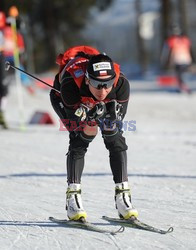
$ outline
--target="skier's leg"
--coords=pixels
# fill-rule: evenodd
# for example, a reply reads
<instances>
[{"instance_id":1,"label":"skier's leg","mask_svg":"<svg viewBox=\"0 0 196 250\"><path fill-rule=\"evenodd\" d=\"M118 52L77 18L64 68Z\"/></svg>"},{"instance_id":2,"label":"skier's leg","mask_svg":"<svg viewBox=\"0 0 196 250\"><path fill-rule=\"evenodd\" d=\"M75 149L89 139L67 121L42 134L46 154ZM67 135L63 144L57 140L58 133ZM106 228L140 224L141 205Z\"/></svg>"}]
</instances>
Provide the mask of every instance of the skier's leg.
<instances>
[{"instance_id":1,"label":"skier's leg","mask_svg":"<svg viewBox=\"0 0 196 250\"><path fill-rule=\"evenodd\" d=\"M181 65L176 65L175 67L176 73L177 83L180 90L181 90L183 84L182 69Z\"/></svg>"},{"instance_id":2,"label":"skier's leg","mask_svg":"<svg viewBox=\"0 0 196 250\"><path fill-rule=\"evenodd\" d=\"M113 175L113 177L115 184L115 201L116 207L118 210L119 216L125 218L123 219L127 219L133 216L137 217L138 213L136 209L132 206L131 199L131 194L128 182L127 167L127 153L126 151L128 147L127 146L124 138L121 131L118 128L112 131L103 131L102 133L106 147L109 151L110 155L110 164Z\"/></svg>"},{"instance_id":3,"label":"skier's leg","mask_svg":"<svg viewBox=\"0 0 196 250\"><path fill-rule=\"evenodd\" d=\"M82 131L78 133L73 131L69 133L71 134L70 135L69 150L67 154L67 178L68 184L71 183L79 183L81 182L81 178L84 166L84 157L90 142L94 139L97 133L97 127L93 127L85 126L85 127Z\"/></svg>"},{"instance_id":4,"label":"skier's leg","mask_svg":"<svg viewBox=\"0 0 196 250\"><path fill-rule=\"evenodd\" d=\"M70 136L69 149L67 155L67 178L68 186L66 194L66 205L67 213L68 217L72 220L78 220L82 217L86 218L87 216L82 204L81 191L81 178L84 166L84 157L90 142L93 140L96 135L97 131L97 127L85 126L82 131L70 131ZM50 95L50 99L53 107L55 111L62 120L67 119L67 115L62 102L61 97L56 94L55 91L51 91Z\"/></svg>"},{"instance_id":5,"label":"skier's leg","mask_svg":"<svg viewBox=\"0 0 196 250\"><path fill-rule=\"evenodd\" d=\"M118 130L112 131L103 131L102 135L103 137L106 148L109 150L110 164L113 175L114 182L116 183L120 183L126 181L128 181L127 170L127 151L126 153L127 148L128 148L126 144L125 139L122 134L122 132L117 129Z\"/></svg>"},{"instance_id":6,"label":"skier's leg","mask_svg":"<svg viewBox=\"0 0 196 250\"><path fill-rule=\"evenodd\" d=\"M67 175L68 187L66 195L66 204L67 214L70 219L74 220L78 220L82 217L86 218L87 216L82 204L81 191L81 178L84 166L84 157L90 142L95 138L97 131L97 127L91 128L93 127L85 126L83 131L82 131L78 133L74 132L75 131L70 132L70 143L69 150L67 156Z\"/></svg>"}]
</instances>

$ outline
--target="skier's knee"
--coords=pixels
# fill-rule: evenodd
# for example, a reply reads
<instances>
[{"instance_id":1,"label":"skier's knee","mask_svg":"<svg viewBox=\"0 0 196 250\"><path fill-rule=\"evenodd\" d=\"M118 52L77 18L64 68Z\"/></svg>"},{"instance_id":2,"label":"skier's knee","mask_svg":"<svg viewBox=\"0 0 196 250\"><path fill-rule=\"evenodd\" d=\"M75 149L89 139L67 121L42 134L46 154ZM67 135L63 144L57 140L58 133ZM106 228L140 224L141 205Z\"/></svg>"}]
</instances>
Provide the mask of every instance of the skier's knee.
<instances>
[{"instance_id":1,"label":"skier's knee","mask_svg":"<svg viewBox=\"0 0 196 250\"><path fill-rule=\"evenodd\" d=\"M124 151L128 149L127 145L126 144L125 139L122 135L122 132L119 132L118 130L116 131L111 131L110 133L106 132L108 133L103 132L103 136L105 145L107 149L111 152L115 152Z\"/></svg>"},{"instance_id":2,"label":"skier's knee","mask_svg":"<svg viewBox=\"0 0 196 250\"><path fill-rule=\"evenodd\" d=\"M87 135L86 132L87 131L83 131L79 133L79 137L80 137L83 142L84 140L84 142L89 144L91 141L92 143L92 141L96 136L95 132L94 135L92 132L91 134L89 130Z\"/></svg>"},{"instance_id":3,"label":"skier's knee","mask_svg":"<svg viewBox=\"0 0 196 250\"><path fill-rule=\"evenodd\" d=\"M81 149L87 150L86 149L88 148L89 144L95 137L95 135L88 135L86 134L82 131L78 132L70 132L70 145L69 149L74 150L72 149L76 149L76 150L80 148Z\"/></svg>"},{"instance_id":4,"label":"skier's knee","mask_svg":"<svg viewBox=\"0 0 196 250\"><path fill-rule=\"evenodd\" d=\"M94 136L94 138L97 134L98 130L98 126L96 125L97 126L92 126L86 125L83 130L82 132L87 136Z\"/></svg>"}]
</instances>

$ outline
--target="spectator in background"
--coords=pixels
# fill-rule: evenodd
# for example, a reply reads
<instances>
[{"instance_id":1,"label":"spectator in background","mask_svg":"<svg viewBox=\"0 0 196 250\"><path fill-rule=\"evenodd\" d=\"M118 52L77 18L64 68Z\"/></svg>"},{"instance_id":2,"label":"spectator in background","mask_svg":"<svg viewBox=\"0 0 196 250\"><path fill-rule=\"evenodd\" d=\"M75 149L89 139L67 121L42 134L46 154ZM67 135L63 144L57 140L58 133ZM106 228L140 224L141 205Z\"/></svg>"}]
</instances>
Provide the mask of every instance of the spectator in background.
<instances>
[{"instance_id":1,"label":"spectator in background","mask_svg":"<svg viewBox=\"0 0 196 250\"><path fill-rule=\"evenodd\" d=\"M20 63L20 67L23 68L25 47L24 42L23 35L19 32L20 28L20 23L18 17L18 12L17 8L13 6L15 8L10 8L9 14L10 16L6 18L6 16L4 12L0 11L0 127L2 127L6 130L8 128L7 124L5 120L5 108L7 99L8 91L8 87L10 83L11 82L9 77L5 76L5 61L9 61L11 64L15 64L16 51L18 54ZM30 93L33 93L31 86L29 84L30 81L28 77L24 78L21 74L21 79L23 84L28 89ZM14 31L11 25L11 23L13 19L11 18L16 18L17 30L16 37ZM11 11L13 12L14 11L15 16L11 16Z\"/></svg>"},{"instance_id":2,"label":"spectator in background","mask_svg":"<svg viewBox=\"0 0 196 250\"><path fill-rule=\"evenodd\" d=\"M4 13L5 12L0 11L0 127L2 127L5 129L7 129L7 125L4 116L4 112L6 99L7 93L7 86L5 85L4 78L4 50L5 44L4 35L4 31L6 24L6 17Z\"/></svg>"},{"instance_id":3,"label":"spectator in background","mask_svg":"<svg viewBox=\"0 0 196 250\"><path fill-rule=\"evenodd\" d=\"M13 32L10 23L8 23L4 29L4 38L5 42L4 51L4 55L6 59L6 61L8 61L12 64L14 64L14 60L15 42ZM22 36L18 31L17 33L17 43L19 54L21 57L24 52L25 48L24 45L24 41ZM9 20L7 21L9 22Z\"/></svg>"},{"instance_id":4,"label":"spectator in background","mask_svg":"<svg viewBox=\"0 0 196 250\"><path fill-rule=\"evenodd\" d=\"M171 65L175 70L176 74L177 82L180 92L184 91L188 93L191 93L191 91L185 83L183 77L184 79L183 74L188 70L191 65L193 60L193 56L191 46L191 42L189 38L185 35L182 32L178 26L174 26L172 30L172 34L168 37L164 45L161 58L161 63L165 68L169 65Z\"/></svg>"},{"instance_id":5,"label":"spectator in background","mask_svg":"<svg viewBox=\"0 0 196 250\"><path fill-rule=\"evenodd\" d=\"M25 45L24 38L20 30L21 30L21 24L23 23L20 18L19 15L18 9L14 6L12 6L9 10L9 16L7 19L7 24L4 30L4 34L5 44L4 52L5 60L11 63L11 64L15 64L16 62L16 58L19 57L19 64L21 65L14 65L24 70L25 66L24 67L25 61ZM32 95L34 92L31 83L28 76L21 74L21 82ZM16 28L17 34L14 34L14 31L12 27L12 23L15 18L16 24Z\"/></svg>"}]
</instances>

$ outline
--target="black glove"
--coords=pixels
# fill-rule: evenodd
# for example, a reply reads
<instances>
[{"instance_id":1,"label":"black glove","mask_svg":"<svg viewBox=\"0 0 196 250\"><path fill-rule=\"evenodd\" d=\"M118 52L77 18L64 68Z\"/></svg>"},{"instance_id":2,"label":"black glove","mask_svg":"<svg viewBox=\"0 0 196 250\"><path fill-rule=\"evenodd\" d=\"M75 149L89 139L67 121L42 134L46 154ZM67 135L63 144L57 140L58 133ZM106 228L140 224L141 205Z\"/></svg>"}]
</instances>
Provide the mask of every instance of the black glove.
<instances>
[{"instance_id":1,"label":"black glove","mask_svg":"<svg viewBox=\"0 0 196 250\"><path fill-rule=\"evenodd\" d=\"M123 108L122 104L120 104L115 100L111 100L113 101L108 102L106 105L107 114L106 114L105 118L111 121L115 121L117 120L121 121L122 119L122 108Z\"/></svg>"},{"instance_id":2,"label":"black glove","mask_svg":"<svg viewBox=\"0 0 196 250\"><path fill-rule=\"evenodd\" d=\"M89 121L93 121L93 120L97 122L98 122L105 117L106 113L106 107L104 102L101 102L97 104L89 111L88 110L87 116L87 120Z\"/></svg>"}]
</instances>

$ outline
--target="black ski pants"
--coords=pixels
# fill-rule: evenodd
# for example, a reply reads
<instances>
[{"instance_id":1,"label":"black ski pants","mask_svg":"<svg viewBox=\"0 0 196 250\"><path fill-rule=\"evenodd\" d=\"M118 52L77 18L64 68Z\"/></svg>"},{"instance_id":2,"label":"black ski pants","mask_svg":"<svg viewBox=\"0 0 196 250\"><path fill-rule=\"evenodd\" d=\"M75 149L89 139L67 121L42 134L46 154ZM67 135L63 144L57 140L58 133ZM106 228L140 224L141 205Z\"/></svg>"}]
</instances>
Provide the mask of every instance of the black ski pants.
<instances>
[{"instance_id":1,"label":"black ski pants","mask_svg":"<svg viewBox=\"0 0 196 250\"><path fill-rule=\"evenodd\" d=\"M121 130L117 127L114 131L104 131L102 128L102 135L103 139L106 149L108 149L109 153L110 166L113 174L113 179L115 183L120 183L128 180L127 171L127 146ZM67 180L68 184L71 183L80 183L82 174L84 167L84 162L85 154L90 143L96 136L91 136L87 135L82 131L78 132L70 131L69 138L69 147L67 155ZM62 107L62 103L61 98L56 96L52 90L50 96L50 97L53 108L61 119L66 119L66 111Z\"/></svg>"}]
</instances>

